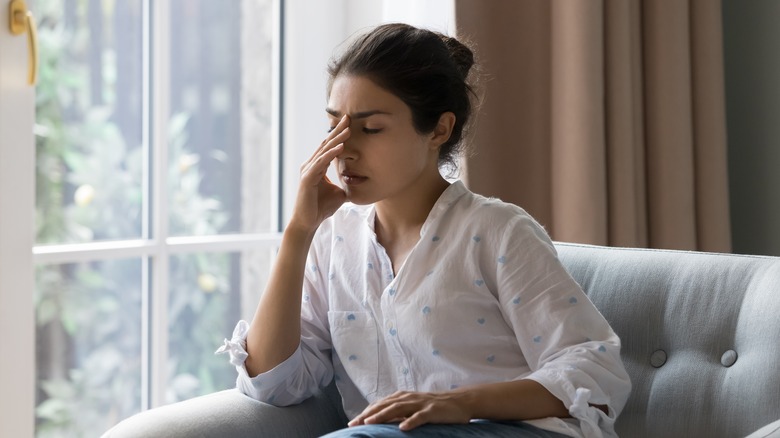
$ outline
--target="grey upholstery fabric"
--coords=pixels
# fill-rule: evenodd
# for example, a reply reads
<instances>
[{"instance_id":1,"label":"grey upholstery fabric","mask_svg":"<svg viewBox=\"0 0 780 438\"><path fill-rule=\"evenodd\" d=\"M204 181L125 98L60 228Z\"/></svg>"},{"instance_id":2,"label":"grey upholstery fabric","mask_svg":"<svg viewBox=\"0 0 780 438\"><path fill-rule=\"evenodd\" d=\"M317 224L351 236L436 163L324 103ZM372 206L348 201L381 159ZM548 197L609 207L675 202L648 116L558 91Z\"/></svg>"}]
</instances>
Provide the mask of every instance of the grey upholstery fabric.
<instances>
[{"instance_id":1,"label":"grey upholstery fabric","mask_svg":"<svg viewBox=\"0 0 780 438\"><path fill-rule=\"evenodd\" d=\"M281 408L273 406L251 399L235 389L223 391L143 412L125 420L104 434L102 438L139 438L143 437L188 438L224 437L237 438L277 437L292 438L316 437L347 426L347 420L341 409L340 397L334 386L330 386L326 391L311 398L299 405Z\"/></svg>"},{"instance_id":2,"label":"grey upholstery fabric","mask_svg":"<svg viewBox=\"0 0 780 438\"><path fill-rule=\"evenodd\" d=\"M748 436L747 438L780 438L780 420L776 421L763 427L759 430Z\"/></svg>"},{"instance_id":3,"label":"grey upholstery fabric","mask_svg":"<svg viewBox=\"0 0 780 438\"><path fill-rule=\"evenodd\" d=\"M780 438L780 258L658 250L628 249L556 243L562 261L622 339L622 355L633 383L633 390L626 407L615 426L621 437L743 437L752 433L751 438ZM295 407L277 408L250 399L233 390L222 392L142 413L121 423L104 436L113 438L142 437L199 437L216 436L243 437L312 437L343 426L346 421L332 385L326 393Z\"/></svg>"},{"instance_id":4,"label":"grey upholstery fabric","mask_svg":"<svg viewBox=\"0 0 780 438\"><path fill-rule=\"evenodd\" d=\"M624 249L557 243L560 258L621 338L623 358L633 383L632 394L615 427L619 435L629 437L734 437L745 436L780 417L780 258L656 250ZM731 349L737 359L727 368L721 361Z\"/></svg>"}]
</instances>

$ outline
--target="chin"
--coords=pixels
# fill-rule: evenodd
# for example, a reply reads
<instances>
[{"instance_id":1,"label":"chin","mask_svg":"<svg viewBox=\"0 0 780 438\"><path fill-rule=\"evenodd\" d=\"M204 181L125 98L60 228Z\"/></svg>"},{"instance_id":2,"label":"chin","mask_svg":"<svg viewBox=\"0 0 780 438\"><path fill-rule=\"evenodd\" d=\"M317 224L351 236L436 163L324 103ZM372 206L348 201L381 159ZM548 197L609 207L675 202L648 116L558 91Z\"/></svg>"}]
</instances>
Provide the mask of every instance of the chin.
<instances>
[{"instance_id":1,"label":"chin","mask_svg":"<svg viewBox=\"0 0 780 438\"><path fill-rule=\"evenodd\" d=\"M346 190L347 201L352 203L356 205L369 205L375 203L377 200L371 197L359 194L354 192L350 190Z\"/></svg>"},{"instance_id":2,"label":"chin","mask_svg":"<svg viewBox=\"0 0 780 438\"><path fill-rule=\"evenodd\" d=\"M356 196L352 196L348 195L347 197L347 201L353 203L351 204L360 205L369 205L374 203L376 201L372 200L369 200L362 197Z\"/></svg>"}]
</instances>

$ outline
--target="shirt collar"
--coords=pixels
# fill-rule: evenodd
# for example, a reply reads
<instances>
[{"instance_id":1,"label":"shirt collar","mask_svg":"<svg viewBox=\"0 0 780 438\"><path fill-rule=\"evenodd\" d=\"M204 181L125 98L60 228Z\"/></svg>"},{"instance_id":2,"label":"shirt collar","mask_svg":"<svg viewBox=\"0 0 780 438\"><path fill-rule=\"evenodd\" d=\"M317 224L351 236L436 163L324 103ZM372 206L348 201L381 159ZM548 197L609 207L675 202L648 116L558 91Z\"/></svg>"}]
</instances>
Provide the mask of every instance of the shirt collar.
<instances>
[{"instance_id":1,"label":"shirt collar","mask_svg":"<svg viewBox=\"0 0 780 438\"><path fill-rule=\"evenodd\" d=\"M422 237L430 227L438 221L461 196L468 192L468 190L461 180L456 180L446 188L432 208L421 229L420 234ZM375 233L375 221L376 213L375 206L372 204L366 216L366 223L371 231Z\"/></svg>"}]
</instances>

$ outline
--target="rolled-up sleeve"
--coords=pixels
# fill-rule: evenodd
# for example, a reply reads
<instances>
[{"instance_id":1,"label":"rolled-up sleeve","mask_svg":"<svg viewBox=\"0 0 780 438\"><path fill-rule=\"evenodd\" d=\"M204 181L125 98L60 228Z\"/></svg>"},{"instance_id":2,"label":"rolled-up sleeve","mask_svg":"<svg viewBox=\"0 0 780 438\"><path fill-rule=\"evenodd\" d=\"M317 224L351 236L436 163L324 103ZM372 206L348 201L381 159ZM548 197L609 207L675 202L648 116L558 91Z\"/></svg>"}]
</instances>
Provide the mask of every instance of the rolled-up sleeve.
<instances>
[{"instance_id":1,"label":"rolled-up sleeve","mask_svg":"<svg viewBox=\"0 0 780 438\"><path fill-rule=\"evenodd\" d=\"M582 434L586 437L614 436L614 422L627 401L631 386L630 380L620 357L620 340L600 313L561 264L553 245L542 228L527 216L522 216L506 230L501 261L496 267L498 289L502 310L513 327L519 344L532 372L524 377L538 382L563 402L572 417L579 421ZM606 406L608 414L593 406Z\"/></svg>"},{"instance_id":2,"label":"rolled-up sleeve","mask_svg":"<svg viewBox=\"0 0 780 438\"><path fill-rule=\"evenodd\" d=\"M246 350L246 340L250 325L245 321L239 321L234 330L232 338L224 341L224 345L217 350L217 354L229 354L231 363L236 367L237 373L236 388L251 398L277 406L287 406L300 403L313 395L318 389L328 385L333 378L332 347L327 318L328 303L327 296L327 282L323 277L320 266L327 266L327 261L319 260L316 255L316 251L311 250L307 262L302 294L301 329L301 343L292 355L272 369L253 377L249 376L245 364L248 354Z\"/></svg>"}]
</instances>

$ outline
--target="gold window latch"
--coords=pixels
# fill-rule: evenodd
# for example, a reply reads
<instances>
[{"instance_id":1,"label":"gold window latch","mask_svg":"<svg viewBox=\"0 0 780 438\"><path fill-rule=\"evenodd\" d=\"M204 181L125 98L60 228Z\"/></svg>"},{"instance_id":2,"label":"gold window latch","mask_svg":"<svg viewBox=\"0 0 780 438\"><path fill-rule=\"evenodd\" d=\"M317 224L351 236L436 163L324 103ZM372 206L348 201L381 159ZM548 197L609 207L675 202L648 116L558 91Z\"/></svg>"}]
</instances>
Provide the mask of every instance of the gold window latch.
<instances>
[{"instance_id":1,"label":"gold window latch","mask_svg":"<svg viewBox=\"0 0 780 438\"><path fill-rule=\"evenodd\" d=\"M9 7L9 24L10 30L13 35L19 35L26 32L28 35L28 66L28 83L35 86L38 70L38 50L37 31L35 21L32 13L28 10L24 0L11 0Z\"/></svg>"}]
</instances>

